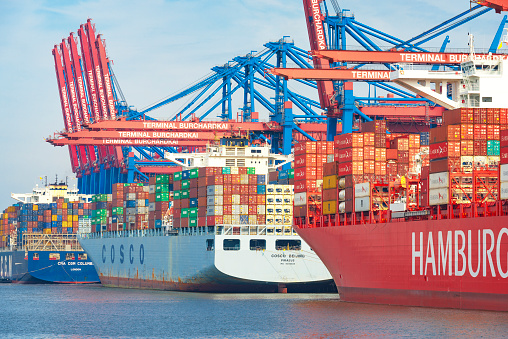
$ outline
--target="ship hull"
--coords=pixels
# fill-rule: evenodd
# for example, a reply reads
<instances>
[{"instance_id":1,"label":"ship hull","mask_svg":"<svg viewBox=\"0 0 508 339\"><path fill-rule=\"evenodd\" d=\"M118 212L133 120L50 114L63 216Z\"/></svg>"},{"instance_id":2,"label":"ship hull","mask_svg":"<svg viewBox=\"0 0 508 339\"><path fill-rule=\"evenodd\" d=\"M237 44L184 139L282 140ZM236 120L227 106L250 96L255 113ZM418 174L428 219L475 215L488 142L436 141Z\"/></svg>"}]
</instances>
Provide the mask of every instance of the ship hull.
<instances>
[{"instance_id":1,"label":"ship hull","mask_svg":"<svg viewBox=\"0 0 508 339\"><path fill-rule=\"evenodd\" d=\"M508 311L508 216L497 217L418 221L331 227L301 228L297 230L303 239L314 249L331 273L337 286L342 301L429 307Z\"/></svg>"},{"instance_id":2,"label":"ship hull","mask_svg":"<svg viewBox=\"0 0 508 339\"><path fill-rule=\"evenodd\" d=\"M85 252L67 251L28 251L26 256L25 251L2 251L0 254L0 276L9 280L14 283L31 284L49 284L53 283L70 284L89 284L100 283L100 280L91 260L80 260L79 255ZM49 257L50 253L55 254L59 254L61 260L51 260ZM68 252L74 254L74 259L64 260ZM37 259L34 259L34 253L37 253Z\"/></svg>"},{"instance_id":3,"label":"ship hull","mask_svg":"<svg viewBox=\"0 0 508 339\"><path fill-rule=\"evenodd\" d=\"M237 236L233 238L242 240L240 250L225 250L222 246L225 236L204 233L200 235L166 235L98 238L86 237L79 240L82 247L90 256L99 274L102 285L110 287L136 288L199 292L276 292L280 291L297 292L328 292L334 290L333 281L329 273L313 252L308 249L302 256L302 251L251 250L243 244L249 244L246 236ZM212 239L214 246L210 246Z\"/></svg>"}]
</instances>

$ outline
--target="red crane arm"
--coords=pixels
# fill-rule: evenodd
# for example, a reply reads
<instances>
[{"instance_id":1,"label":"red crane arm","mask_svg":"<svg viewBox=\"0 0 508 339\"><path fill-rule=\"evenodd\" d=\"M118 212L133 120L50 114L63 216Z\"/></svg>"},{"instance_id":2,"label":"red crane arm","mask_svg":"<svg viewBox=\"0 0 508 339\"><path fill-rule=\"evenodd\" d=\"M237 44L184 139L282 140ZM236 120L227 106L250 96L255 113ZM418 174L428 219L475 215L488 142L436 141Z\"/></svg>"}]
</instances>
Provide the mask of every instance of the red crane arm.
<instances>
[{"instance_id":1,"label":"red crane arm","mask_svg":"<svg viewBox=\"0 0 508 339\"><path fill-rule=\"evenodd\" d=\"M304 9L309 37L310 46L312 50L326 50L327 48L322 19L323 19L320 7L320 3L324 0L303 0ZM329 108L331 105L330 99L334 93L332 81L318 81L317 85L320 102L322 108ZM316 69L329 69L329 61L313 56L313 64Z\"/></svg>"},{"instance_id":2,"label":"red crane arm","mask_svg":"<svg viewBox=\"0 0 508 339\"><path fill-rule=\"evenodd\" d=\"M269 71L273 74L285 77L287 79L296 79L319 80L344 80L367 81L390 81L390 75L391 71L373 70L342 69L312 69L290 68L275 68Z\"/></svg>"},{"instance_id":3,"label":"red crane arm","mask_svg":"<svg viewBox=\"0 0 508 339\"><path fill-rule=\"evenodd\" d=\"M487 1L477 0L473 0L475 1L470 1L472 2L480 4L480 5L489 7L494 8L497 13L499 13L502 11L508 11L508 0L491 0Z\"/></svg>"},{"instance_id":4,"label":"red crane arm","mask_svg":"<svg viewBox=\"0 0 508 339\"><path fill-rule=\"evenodd\" d=\"M110 78L109 74L108 61L105 50L104 44L102 40L98 34L95 44L98 52L98 64L100 65L101 73L104 85L105 95L109 110L109 117L112 121L116 119L116 109L114 103L114 99L112 91L112 87Z\"/></svg>"},{"instance_id":5,"label":"red crane arm","mask_svg":"<svg viewBox=\"0 0 508 339\"><path fill-rule=\"evenodd\" d=\"M147 147L152 146L168 147L181 146L194 146L199 147L205 146L211 142L208 140L190 140L168 139L154 139L132 138L123 139L117 138L102 138L96 139L88 138L72 139L62 138L60 139L56 139L48 140L48 142L55 146L76 145L92 145L104 147L115 146L143 146Z\"/></svg>"},{"instance_id":6,"label":"red crane arm","mask_svg":"<svg viewBox=\"0 0 508 339\"><path fill-rule=\"evenodd\" d=\"M469 54L461 53L431 53L415 52L393 51L365 51L343 50L324 50L322 51L312 51L312 55L334 62L372 63L402 63L425 64L459 64L465 61L469 58ZM478 59L507 60L508 56L500 54L476 54L475 57Z\"/></svg>"},{"instance_id":7,"label":"red crane arm","mask_svg":"<svg viewBox=\"0 0 508 339\"><path fill-rule=\"evenodd\" d=\"M68 132L72 132L72 127L71 114L67 96L67 94L61 58L57 46L55 45L52 51L54 58L55 64L55 68L61 104L65 127ZM76 148L69 146L69 151L72 169L76 172L78 165L78 161L77 157Z\"/></svg>"}]
</instances>

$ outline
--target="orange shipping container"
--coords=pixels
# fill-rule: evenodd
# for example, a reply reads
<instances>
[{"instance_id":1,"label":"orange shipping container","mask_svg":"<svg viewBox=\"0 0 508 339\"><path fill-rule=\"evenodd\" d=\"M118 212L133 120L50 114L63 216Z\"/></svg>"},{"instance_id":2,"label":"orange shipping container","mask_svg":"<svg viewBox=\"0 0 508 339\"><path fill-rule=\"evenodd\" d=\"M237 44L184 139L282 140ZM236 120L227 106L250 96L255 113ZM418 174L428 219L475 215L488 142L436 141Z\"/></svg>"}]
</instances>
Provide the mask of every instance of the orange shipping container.
<instances>
[{"instance_id":1,"label":"orange shipping container","mask_svg":"<svg viewBox=\"0 0 508 339\"><path fill-rule=\"evenodd\" d=\"M375 133L371 132L367 132L363 133L363 140L364 146L374 146L375 144Z\"/></svg>"},{"instance_id":2,"label":"orange shipping container","mask_svg":"<svg viewBox=\"0 0 508 339\"><path fill-rule=\"evenodd\" d=\"M462 124L461 127L461 140L473 140L474 138L474 125L470 124Z\"/></svg>"},{"instance_id":3,"label":"orange shipping container","mask_svg":"<svg viewBox=\"0 0 508 339\"><path fill-rule=\"evenodd\" d=\"M385 148L375 148L375 161L386 161L387 157L387 149Z\"/></svg>"},{"instance_id":4,"label":"orange shipping container","mask_svg":"<svg viewBox=\"0 0 508 339\"><path fill-rule=\"evenodd\" d=\"M375 160L375 147L373 146L365 146L363 149L364 154L363 155L363 159L366 160Z\"/></svg>"},{"instance_id":5,"label":"orange shipping container","mask_svg":"<svg viewBox=\"0 0 508 339\"><path fill-rule=\"evenodd\" d=\"M474 127L474 135L473 139L476 140L486 140L487 138L487 125L485 124L475 124Z\"/></svg>"},{"instance_id":6,"label":"orange shipping container","mask_svg":"<svg viewBox=\"0 0 508 339\"><path fill-rule=\"evenodd\" d=\"M375 161L373 160L364 160L363 168L365 174L375 174Z\"/></svg>"}]
</instances>

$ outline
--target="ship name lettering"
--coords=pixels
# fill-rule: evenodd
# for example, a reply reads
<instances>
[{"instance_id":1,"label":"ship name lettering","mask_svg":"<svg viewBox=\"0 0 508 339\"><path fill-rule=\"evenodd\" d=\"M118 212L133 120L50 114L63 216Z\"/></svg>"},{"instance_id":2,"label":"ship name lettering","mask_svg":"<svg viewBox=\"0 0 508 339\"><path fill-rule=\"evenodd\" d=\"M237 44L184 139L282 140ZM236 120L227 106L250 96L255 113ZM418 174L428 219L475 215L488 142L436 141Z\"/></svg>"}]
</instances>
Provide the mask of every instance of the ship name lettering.
<instances>
[{"instance_id":1,"label":"ship name lettering","mask_svg":"<svg viewBox=\"0 0 508 339\"><path fill-rule=\"evenodd\" d=\"M474 278L481 273L481 277L497 277L498 273L501 278L508 278L508 246L504 245L508 242L508 228L502 228L497 234L491 229L482 229L475 232L471 230L465 231L459 230L443 232L438 230L436 238L435 232L429 231L424 242L424 232L412 232L412 276L417 275L417 259L419 263L419 275L425 276L429 275L436 276L446 275L458 277L468 275Z\"/></svg>"},{"instance_id":2,"label":"ship name lettering","mask_svg":"<svg viewBox=\"0 0 508 339\"><path fill-rule=\"evenodd\" d=\"M76 265L76 262L70 261L67 263L67 265L72 266Z\"/></svg>"},{"instance_id":3,"label":"ship name lettering","mask_svg":"<svg viewBox=\"0 0 508 339\"><path fill-rule=\"evenodd\" d=\"M58 265L62 266L67 264L66 263L61 261L60 262L59 260Z\"/></svg>"},{"instance_id":4,"label":"ship name lettering","mask_svg":"<svg viewBox=\"0 0 508 339\"><path fill-rule=\"evenodd\" d=\"M274 258L286 258L286 255L282 253L280 254L272 254L271 257Z\"/></svg>"}]
</instances>

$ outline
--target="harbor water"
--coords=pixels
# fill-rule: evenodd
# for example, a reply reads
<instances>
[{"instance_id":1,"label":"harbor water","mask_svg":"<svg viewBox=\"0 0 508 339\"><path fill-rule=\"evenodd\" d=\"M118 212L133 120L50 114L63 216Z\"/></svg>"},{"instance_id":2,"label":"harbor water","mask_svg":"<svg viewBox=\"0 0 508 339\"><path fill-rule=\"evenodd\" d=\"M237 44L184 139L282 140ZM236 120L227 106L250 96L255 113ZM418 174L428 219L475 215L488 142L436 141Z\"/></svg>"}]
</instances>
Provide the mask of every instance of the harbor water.
<instances>
[{"instance_id":1,"label":"harbor water","mask_svg":"<svg viewBox=\"0 0 508 339\"><path fill-rule=\"evenodd\" d=\"M218 294L173 292L106 288L99 285L36 285L0 284L1 311L0 338L338 338L361 337L422 337L426 338L443 337L498 338L505 337L508 332L508 313L357 304L341 302L336 294Z\"/></svg>"}]
</instances>

